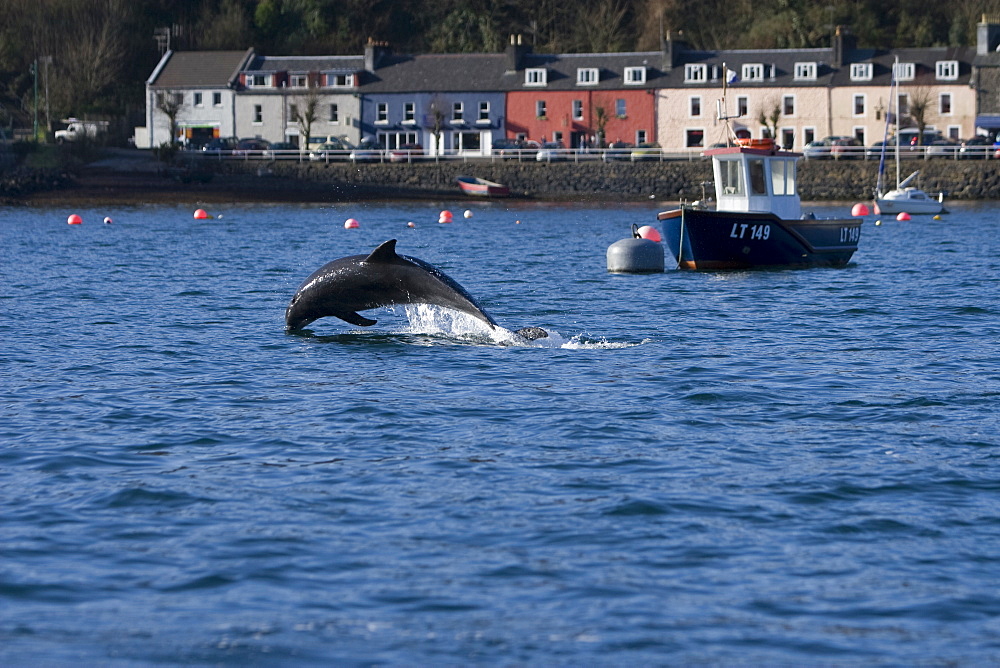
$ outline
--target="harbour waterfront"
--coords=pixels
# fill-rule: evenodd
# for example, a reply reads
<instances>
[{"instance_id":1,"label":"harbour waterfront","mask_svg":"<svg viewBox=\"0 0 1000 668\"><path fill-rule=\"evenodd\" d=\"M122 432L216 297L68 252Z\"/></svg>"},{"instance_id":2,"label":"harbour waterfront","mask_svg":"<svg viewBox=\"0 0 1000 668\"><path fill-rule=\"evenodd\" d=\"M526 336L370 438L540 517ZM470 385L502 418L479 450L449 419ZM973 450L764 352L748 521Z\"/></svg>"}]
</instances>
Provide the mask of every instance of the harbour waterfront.
<instances>
[{"instance_id":1,"label":"harbour waterfront","mask_svg":"<svg viewBox=\"0 0 1000 668\"><path fill-rule=\"evenodd\" d=\"M944 220L865 221L859 250L845 269L610 276L604 250L636 224L655 224L657 203L585 205L448 201L327 205L215 205L213 221L195 221L189 205L0 208L0 403L0 663L7 665L693 665L985 665L1000 662L1000 461L1000 255L995 204L954 204ZM433 308L365 312L380 323L364 330L333 319L319 320L305 336L283 332L284 307L303 278L332 258L369 251L392 237L399 252L435 264L464 286L502 325L545 327L553 337L524 346ZM820 207L820 215L848 215L847 207ZM453 224L436 223L443 207L456 213ZM349 216L362 221L358 231L342 228ZM67 226L68 213L81 214L84 225Z\"/></svg>"}]
</instances>

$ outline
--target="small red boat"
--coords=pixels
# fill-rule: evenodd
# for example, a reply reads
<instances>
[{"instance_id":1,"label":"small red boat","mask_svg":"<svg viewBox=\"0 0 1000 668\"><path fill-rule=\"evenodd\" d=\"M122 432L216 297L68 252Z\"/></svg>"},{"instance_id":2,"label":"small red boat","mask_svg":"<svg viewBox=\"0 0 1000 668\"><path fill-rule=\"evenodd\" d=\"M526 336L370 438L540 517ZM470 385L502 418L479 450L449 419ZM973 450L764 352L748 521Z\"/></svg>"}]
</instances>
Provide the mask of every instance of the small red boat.
<instances>
[{"instance_id":1,"label":"small red boat","mask_svg":"<svg viewBox=\"0 0 1000 668\"><path fill-rule=\"evenodd\" d=\"M510 195L508 187L501 184L476 177L468 176L457 176L456 180L463 193L470 196L487 197L506 197Z\"/></svg>"}]
</instances>

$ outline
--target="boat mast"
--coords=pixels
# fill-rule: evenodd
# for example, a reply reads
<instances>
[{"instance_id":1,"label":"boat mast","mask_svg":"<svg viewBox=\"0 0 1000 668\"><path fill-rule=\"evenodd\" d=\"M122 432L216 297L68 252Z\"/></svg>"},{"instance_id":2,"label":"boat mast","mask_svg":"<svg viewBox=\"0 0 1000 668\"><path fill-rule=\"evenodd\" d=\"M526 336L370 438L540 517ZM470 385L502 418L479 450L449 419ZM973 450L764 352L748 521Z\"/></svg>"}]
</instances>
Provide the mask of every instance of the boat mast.
<instances>
[{"instance_id":1,"label":"boat mast","mask_svg":"<svg viewBox=\"0 0 1000 668\"><path fill-rule=\"evenodd\" d=\"M899 99L900 95L898 89L897 74L899 63L898 54L895 58L891 80L891 89L894 89L895 95L895 108L896 146L895 150L896 164L896 183L898 190L901 177L900 172L900 104Z\"/></svg>"}]
</instances>

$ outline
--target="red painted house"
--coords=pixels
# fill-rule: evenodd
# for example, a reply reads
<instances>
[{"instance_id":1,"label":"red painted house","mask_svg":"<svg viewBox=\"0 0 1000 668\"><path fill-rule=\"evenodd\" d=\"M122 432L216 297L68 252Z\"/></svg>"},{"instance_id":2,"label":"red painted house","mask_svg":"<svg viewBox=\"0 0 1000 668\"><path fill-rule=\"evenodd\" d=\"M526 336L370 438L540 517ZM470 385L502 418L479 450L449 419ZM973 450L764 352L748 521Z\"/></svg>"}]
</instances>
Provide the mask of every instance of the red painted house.
<instances>
[{"instance_id":1,"label":"red painted house","mask_svg":"<svg viewBox=\"0 0 1000 668\"><path fill-rule=\"evenodd\" d=\"M504 76L507 94L505 123L508 137L539 141L560 141L569 149L619 142L637 144L656 141L656 89L664 78L663 65L666 54L658 52L593 54L534 54L526 47L513 43L507 50L508 69Z\"/></svg>"}]
</instances>

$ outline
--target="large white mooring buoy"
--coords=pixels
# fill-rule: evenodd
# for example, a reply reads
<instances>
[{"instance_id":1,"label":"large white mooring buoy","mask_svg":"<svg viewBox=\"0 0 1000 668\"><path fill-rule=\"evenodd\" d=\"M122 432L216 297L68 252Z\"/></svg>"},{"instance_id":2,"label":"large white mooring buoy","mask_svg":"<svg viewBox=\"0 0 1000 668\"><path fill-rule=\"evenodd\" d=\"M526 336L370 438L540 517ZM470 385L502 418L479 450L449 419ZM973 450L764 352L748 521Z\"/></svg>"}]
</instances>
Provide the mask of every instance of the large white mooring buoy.
<instances>
[{"instance_id":1,"label":"large white mooring buoy","mask_svg":"<svg viewBox=\"0 0 1000 668\"><path fill-rule=\"evenodd\" d=\"M664 273L664 253L662 244L650 239L642 238L637 231L637 226L633 225L633 238L621 239L607 248L607 271L614 273Z\"/></svg>"}]
</instances>

